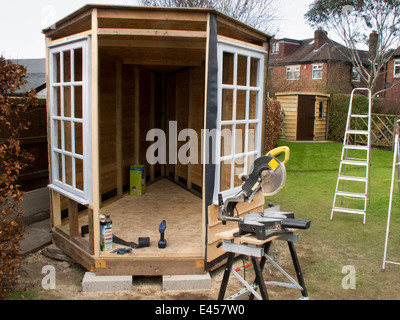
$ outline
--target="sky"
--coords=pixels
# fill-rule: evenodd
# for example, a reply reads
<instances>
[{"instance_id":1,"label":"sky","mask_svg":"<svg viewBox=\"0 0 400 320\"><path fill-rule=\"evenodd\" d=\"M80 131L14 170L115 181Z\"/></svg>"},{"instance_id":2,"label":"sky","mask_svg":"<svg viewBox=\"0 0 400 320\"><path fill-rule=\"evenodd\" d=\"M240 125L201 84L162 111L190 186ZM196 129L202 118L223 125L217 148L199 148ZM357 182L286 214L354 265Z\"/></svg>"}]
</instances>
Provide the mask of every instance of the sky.
<instances>
[{"instance_id":1,"label":"sky","mask_svg":"<svg viewBox=\"0 0 400 320\"><path fill-rule=\"evenodd\" d=\"M66 1L54 0L6 0L2 5L0 13L0 54L10 59L45 58L45 49L44 36L41 31L50 25L82 7L88 3L93 4L104 4L137 5L136 0L70 0ZM276 0L280 10L279 14L282 18L277 22L279 30L275 37L279 38L283 37L297 39L304 39L313 37L314 30L308 26L304 19L304 16L312 0Z\"/></svg>"}]
</instances>

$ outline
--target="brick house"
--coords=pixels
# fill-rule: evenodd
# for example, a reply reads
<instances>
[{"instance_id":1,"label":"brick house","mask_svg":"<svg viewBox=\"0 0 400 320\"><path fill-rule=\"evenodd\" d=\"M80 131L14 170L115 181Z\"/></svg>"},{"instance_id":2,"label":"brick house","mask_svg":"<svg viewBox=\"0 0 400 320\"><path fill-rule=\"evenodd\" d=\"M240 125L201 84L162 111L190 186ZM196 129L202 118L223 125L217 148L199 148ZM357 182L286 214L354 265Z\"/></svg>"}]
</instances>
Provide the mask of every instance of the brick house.
<instances>
[{"instance_id":1,"label":"brick house","mask_svg":"<svg viewBox=\"0 0 400 320\"><path fill-rule=\"evenodd\" d=\"M313 38L302 40L297 40L285 38L281 39L275 39L271 41L269 94L280 102L285 115L284 127L285 139L289 140L318 141L327 140L327 125L328 105L330 94L335 92L350 93L355 87L366 87L366 85L346 55L348 48L328 38L327 33L322 30L316 30ZM358 50L364 65L368 66L369 51ZM376 37L375 33L370 37Z\"/></svg>"},{"instance_id":2,"label":"brick house","mask_svg":"<svg viewBox=\"0 0 400 320\"><path fill-rule=\"evenodd\" d=\"M313 92L326 93L335 92L350 93L353 88L358 87L364 87L365 85L356 70L344 53L348 50L346 47L328 38L327 33L322 30L316 30L313 38L302 40L297 40L285 38L272 40L270 60L270 71L271 75L269 91L271 96L275 96L276 92ZM359 50L359 54L364 63L368 65L368 51Z\"/></svg>"},{"instance_id":3,"label":"brick house","mask_svg":"<svg viewBox=\"0 0 400 320\"><path fill-rule=\"evenodd\" d=\"M391 88L383 93L383 98L390 100L400 100L400 46L394 53L392 60L388 62L386 66L385 81L386 86L391 87Z\"/></svg>"}]
</instances>

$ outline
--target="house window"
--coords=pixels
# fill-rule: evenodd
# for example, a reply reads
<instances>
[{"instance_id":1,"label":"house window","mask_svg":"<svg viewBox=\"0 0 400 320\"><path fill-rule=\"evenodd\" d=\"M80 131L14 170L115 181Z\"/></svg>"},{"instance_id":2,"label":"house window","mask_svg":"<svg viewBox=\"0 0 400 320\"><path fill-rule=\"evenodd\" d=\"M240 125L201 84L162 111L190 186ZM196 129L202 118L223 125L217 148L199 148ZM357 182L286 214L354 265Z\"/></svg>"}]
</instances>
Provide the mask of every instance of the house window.
<instances>
[{"instance_id":1,"label":"house window","mask_svg":"<svg viewBox=\"0 0 400 320\"><path fill-rule=\"evenodd\" d=\"M91 200L90 173L91 164L90 113L89 83L90 67L90 37L50 47L50 87L51 149L52 182L48 187L83 205L89 204Z\"/></svg>"},{"instance_id":2,"label":"house window","mask_svg":"<svg viewBox=\"0 0 400 320\"><path fill-rule=\"evenodd\" d=\"M394 60L394 73L393 77L396 78L400 78L400 60Z\"/></svg>"},{"instance_id":3,"label":"house window","mask_svg":"<svg viewBox=\"0 0 400 320\"><path fill-rule=\"evenodd\" d=\"M312 79L322 79L322 74L323 66L322 64L318 64L316 65L312 65Z\"/></svg>"},{"instance_id":4,"label":"house window","mask_svg":"<svg viewBox=\"0 0 400 320\"><path fill-rule=\"evenodd\" d=\"M279 53L279 42L276 42L272 44L271 48L271 52L272 54L277 53Z\"/></svg>"},{"instance_id":5,"label":"house window","mask_svg":"<svg viewBox=\"0 0 400 320\"><path fill-rule=\"evenodd\" d=\"M261 155L261 142L263 95L263 82L264 52L236 46L220 41L218 45L218 61L219 65L218 80L218 105L216 151L216 171L214 193L214 203L218 204L218 194L222 194L224 199L235 194L240 191L242 182L237 175L244 173L248 174L255 159Z\"/></svg>"},{"instance_id":6,"label":"house window","mask_svg":"<svg viewBox=\"0 0 400 320\"><path fill-rule=\"evenodd\" d=\"M287 80L299 80L300 76L300 67L299 65L297 66L287 66L286 69L286 76Z\"/></svg>"},{"instance_id":7,"label":"house window","mask_svg":"<svg viewBox=\"0 0 400 320\"><path fill-rule=\"evenodd\" d=\"M359 68L355 67L352 67L352 81L357 82L361 81L360 80L360 75Z\"/></svg>"}]
</instances>

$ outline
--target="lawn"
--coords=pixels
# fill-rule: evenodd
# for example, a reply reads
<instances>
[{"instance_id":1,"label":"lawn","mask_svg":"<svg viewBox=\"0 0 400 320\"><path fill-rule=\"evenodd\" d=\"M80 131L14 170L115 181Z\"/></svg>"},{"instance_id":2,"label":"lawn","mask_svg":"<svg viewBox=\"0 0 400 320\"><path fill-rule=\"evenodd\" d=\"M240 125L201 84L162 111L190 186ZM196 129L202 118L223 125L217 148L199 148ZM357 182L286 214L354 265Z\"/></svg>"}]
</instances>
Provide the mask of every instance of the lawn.
<instances>
[{"instance_id":1,"label":"lawn","mask_svg":"<svg viewBox=\"0 0 400 320\"><path fill-rule=\"evenodd\" d=\"M311 220L311 228L307 230L300 230L300 240L296 247L304 274L310 299L400 299L400 266L387 263L385 272L381 271L385 238L393 156L392 152L372 149L371 158L371 197L366 218L366 225L362 224L363 215L343 213L334 213L333 220L329 221L341 154L342 145L338 143L300 143L280 141L279 146L285 145L290 148L290 159L287 165L287 179L285 187L276 195L266 199L266 203L281 204L281 210L295 212L296 218ZM389 241L388 260L400 262L400 218L398 202L398 191L396 186L393 204L391 230ZM342 280L349 273L342 269L346 266L354 267L356 278L356 289L343 289Z\"/></svg>"}]
</instances>

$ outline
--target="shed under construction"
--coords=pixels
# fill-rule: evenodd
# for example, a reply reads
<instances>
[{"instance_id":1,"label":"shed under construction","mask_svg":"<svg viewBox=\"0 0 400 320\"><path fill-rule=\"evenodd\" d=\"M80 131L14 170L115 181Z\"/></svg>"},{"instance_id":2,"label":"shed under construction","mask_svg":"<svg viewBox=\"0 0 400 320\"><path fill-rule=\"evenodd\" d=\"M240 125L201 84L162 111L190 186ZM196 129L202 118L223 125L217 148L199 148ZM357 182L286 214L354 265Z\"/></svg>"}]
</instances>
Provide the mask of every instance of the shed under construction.
<instances>
[{"instance_id":1,"label":"shed under construction","mask_svg":"<svg viewBox=\"0 0 400 320\"><path fill-rule=\"evenodd\" d=\"M199 274L211 269L223 261L225 257L222 248L215 247L218 241L216 234L235 226L232 221L224 225L218 220L218 193L225 198L236 193L242 184L237 174L249 171L253 161L264 152L267 68L270 36L216 11L209 9L165 8L121 6L87 5L44 30L47 50L47 94L52 233L54 242L65 252L87 269L99 275L134 275ZM100 249L100 218L102 214L112 216L113 234L127 241L137 241L138 237L150 237L150 247L131 250L130 254L121 255ZM129 195L130 165L146 165L146 194L138 196ZM252 203L238 205L238 215L264 208L264 199L261 193ZM168 246L161 250L157 245L160 235L158 227L162 219L167 221L166 237ZM165 139L160 141L148 134L153 128L165 133ZM188 155L189 161L177 161L181 154ZM164 146L166 151L165 163L159 153ZM81 227L88 225L88 233L82 236ZM150 152L156 143L159 152ZM220 135L225 129L231 135Z\"/></svg>"}]
</instances>

